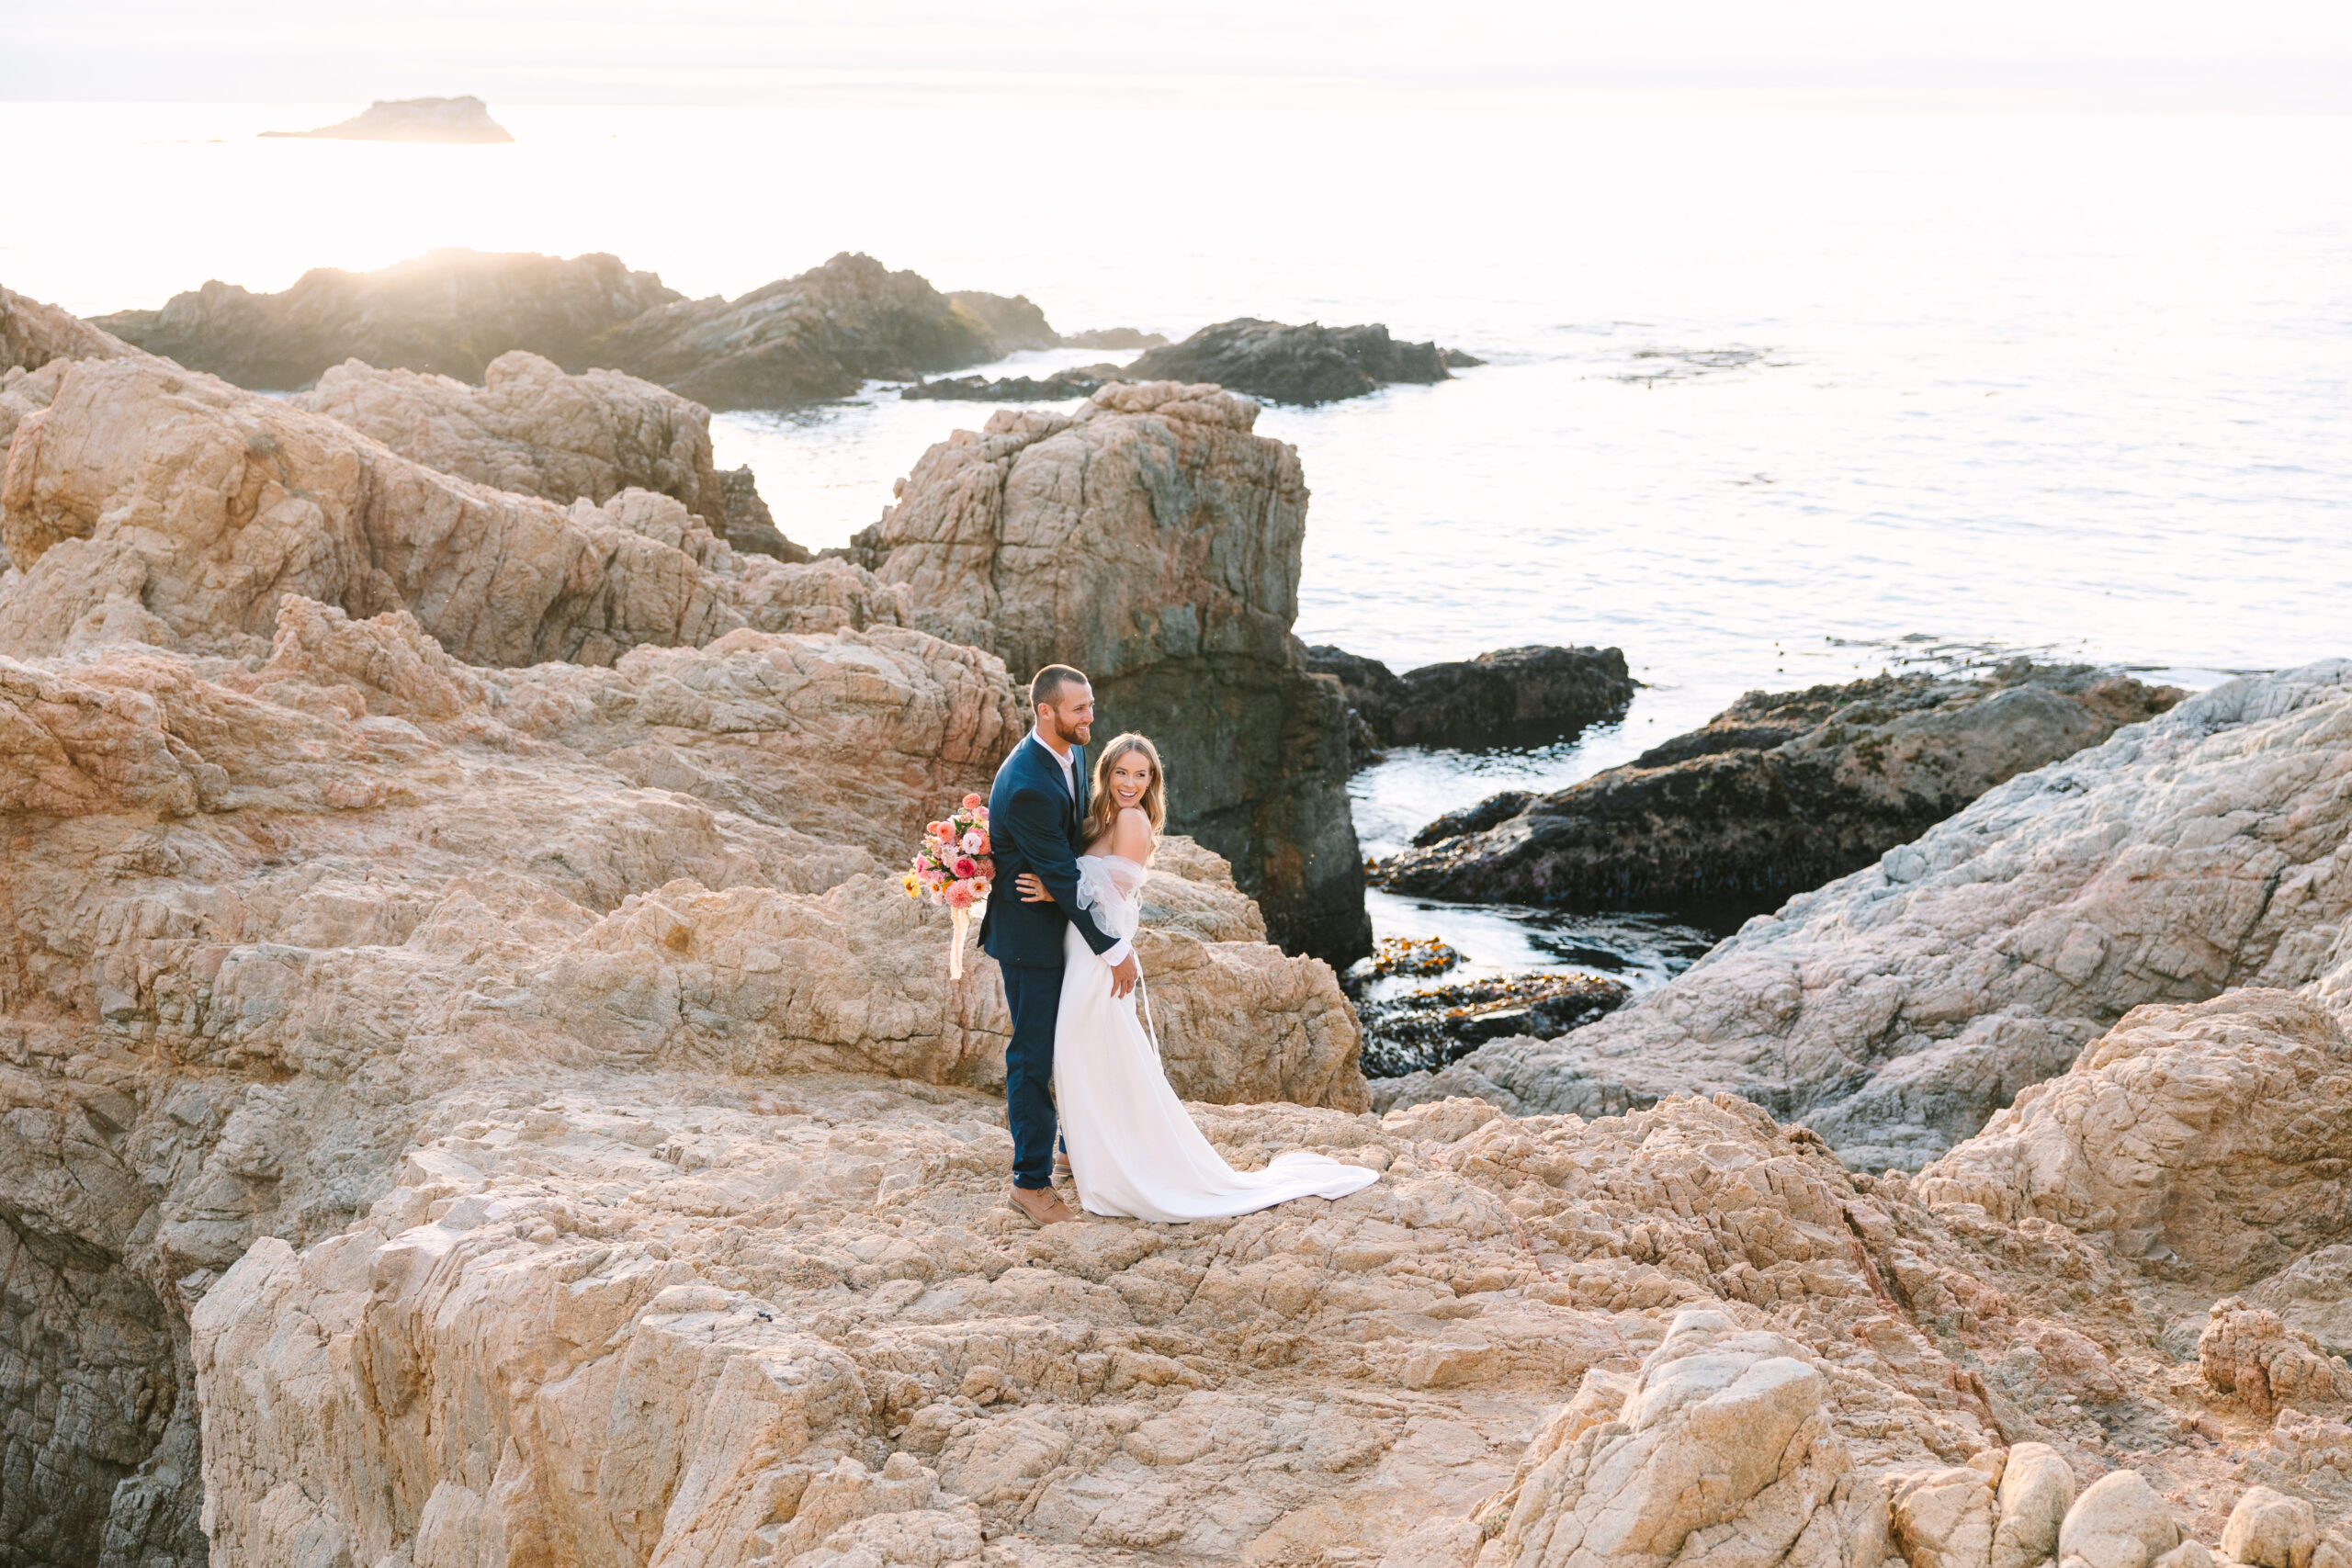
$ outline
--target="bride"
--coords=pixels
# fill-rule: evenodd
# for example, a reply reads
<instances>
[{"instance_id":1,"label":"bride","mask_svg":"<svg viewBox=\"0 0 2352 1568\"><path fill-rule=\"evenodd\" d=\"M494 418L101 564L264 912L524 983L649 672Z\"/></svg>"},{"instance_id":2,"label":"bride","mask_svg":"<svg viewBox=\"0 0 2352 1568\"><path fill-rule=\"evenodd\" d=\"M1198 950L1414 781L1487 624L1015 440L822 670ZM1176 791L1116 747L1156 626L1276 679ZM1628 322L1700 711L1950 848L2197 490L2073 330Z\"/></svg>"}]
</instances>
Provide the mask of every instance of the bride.
<instances>
[{"instance_id":1,"label":"bride","mask_svg":"<svg viewBox=\"0 0 2352 1568\"><path fill-rule=\"evenodd\" d=\"M1055 1036L1053 1083L1074 1182L1083 1209L1095 1214L1170 1223L1240 1215L1300 1197L1341 1198L1374 1183L1378 1173L1302 1150L1280 1155L1261 1171L1234 1171L1201 1134L1167 1081L1156 1045L1137 1014L1137 996L1114 997L1111 971L1072 927L1066 936L1066 965ZM1161 761L1151 740L1132 732L1112 739L1096 761L1079 864L1078 902L1106 933L1132 939L1139 923L1139 897L1166 814ZM1015 879L1026 902L1051 898L1034 874Z\"/></svg>"}]
</instances>

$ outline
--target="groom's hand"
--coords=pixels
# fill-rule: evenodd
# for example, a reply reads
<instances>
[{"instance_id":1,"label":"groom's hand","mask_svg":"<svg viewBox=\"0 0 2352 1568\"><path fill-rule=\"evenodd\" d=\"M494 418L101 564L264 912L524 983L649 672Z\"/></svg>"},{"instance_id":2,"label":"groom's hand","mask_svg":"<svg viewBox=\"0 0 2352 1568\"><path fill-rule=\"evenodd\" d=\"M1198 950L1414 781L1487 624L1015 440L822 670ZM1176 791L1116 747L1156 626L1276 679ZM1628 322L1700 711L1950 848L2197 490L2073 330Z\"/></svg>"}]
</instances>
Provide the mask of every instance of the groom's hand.
<instances>
[{"instance_id":1,"label":"groom's hand","mask_svg":"<svg viewBox=\"0 0 2352 1568\"><path fill-rule=\"evenodd\" d=\"M1139 962L1131 952L1128 956L1112 969L1114 998L1125 998L1134 990L1140 978Z\"/></svg>"}]
</instances>

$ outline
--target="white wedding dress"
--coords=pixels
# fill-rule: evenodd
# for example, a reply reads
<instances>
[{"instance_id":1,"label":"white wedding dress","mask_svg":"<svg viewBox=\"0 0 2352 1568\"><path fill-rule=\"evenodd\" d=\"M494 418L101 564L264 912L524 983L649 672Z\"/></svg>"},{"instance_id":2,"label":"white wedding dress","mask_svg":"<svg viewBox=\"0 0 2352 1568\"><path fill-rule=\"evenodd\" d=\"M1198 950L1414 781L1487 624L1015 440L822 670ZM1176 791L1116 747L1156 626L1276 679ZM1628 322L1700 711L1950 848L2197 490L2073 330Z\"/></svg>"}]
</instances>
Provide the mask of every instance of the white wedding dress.
<instances>
[{"instance_id":1,"label":"white wedding dress","mask_svg":"<svg viewBox=\"0 0 2352 1568\"><path fill-rule=\"evenodd\" d=\"M1066 965L1057 1017L1053 1078L1062 1132L1080 1203L1089 1213L1175 1223L1241 1215L1304 1196L1340 1199L1377 1181L1377 1173L1305 1150L1278 1155L1262 1171L1235 1172L1204 1137L1174 1093L1137 1011L1137 993L1114 998L1111 971L1073 927L1066 934ZM1139 923L1139 893L1148 871L1122 855L1079 856L1078 902L1107 933L1131 940Z\"/></svg>"}]
</instances>

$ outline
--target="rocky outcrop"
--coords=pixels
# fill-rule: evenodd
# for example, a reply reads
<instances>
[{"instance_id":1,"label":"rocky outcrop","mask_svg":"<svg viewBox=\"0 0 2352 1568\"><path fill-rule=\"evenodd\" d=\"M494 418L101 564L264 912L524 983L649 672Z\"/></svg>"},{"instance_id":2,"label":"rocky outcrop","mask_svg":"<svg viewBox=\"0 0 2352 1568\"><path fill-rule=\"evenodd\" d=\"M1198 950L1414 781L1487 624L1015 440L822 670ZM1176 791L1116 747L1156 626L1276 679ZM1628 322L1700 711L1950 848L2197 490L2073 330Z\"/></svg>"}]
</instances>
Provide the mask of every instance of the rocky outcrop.
<instances>
[{"instance_id":1,"label":"rocky outcrop","mask_svg":"<svg viewBox=\"0 0 2352 1568\"><path fill-rule=\"evenodd\" d=\"M1751 694L1701 729L1668 741L1625 765L1546 795L1512 795L1431 824L1379 871L1384 884L1420 895L1598 909L1673 910L1731 924L1849 871L1913 839L2001 782L2100 743L2120 728L2164 713L2182 694L2087 666L2035 666L2020 659L1979 680L1899 675L1785 694Z\"/></svg>"},{"instance_id":2,"label":"rocky outcrop","mask_svg":"<svg viewBox=\"0 0 2352 1568\"><path fill-rule=\"evenodd\" d=\"M1861 1475L1831 1427L1825 1380L1796 1344L1771 1333L1745 1333L1720 1311L1679 1314L1616 1409L1590 1408L1593 1423L1572 1439L1548 1432L1557 1446L1527 1471L1498 1540L1502 1562L1530 1568L1619 1561L1676 1562L1694 1536L1729 1561L1818 1562L1827 1568L1874 1568L1887 1550L1885 1494Z\"/></svg>"},{"instance_id":3,"label":"rocky outcrop","mask_svg":"<svg viewBox=\"0 0 2352 1568\"><path fill-rule=\"evenodd\" d=\"M136 352L130 344L61 309L0 288L0 375L36 371L54 361L106 359L127 356Z\"/></svg>"},{"instance_id":4,"label":"rocky outcrop","mask_svg":"<svg viewBox=\"0 0 2352 1568\"><path fill-rule=\"evenodd\" d=\"M1351 708L1364 722L1374 745L1476 748L1543 746L1573 737L1588 727L1622 717L1636 688L1621 650L1613 648L1526 646L1485 653L1473 660L1428 665L1397 676L1382 662L1328 645L1306 649L1307 668L1339 679Z\"/></svg>"},{"instance_id":5,"label":"rocky outcrop","mask_svg":"<svg viewBox=\"0 0 2352 1568\"><path fill-rule=\"evenodd\" d=\"M1211 1140L1242 1164L1301 1145L1385 1171L1367 1191L1216 1225L1027 1228L999 1201L1006 1140L990 1104L966 1090L814 1074L751 1087L710 1077L573 1069L568 1080L504 1060L415 1091L413 1144L338 1235L259 1241L196 1307L193 1330L215 1551L234 1562L403 1553L423 1563L520 1539L556 1554L665 1563L1057 1563L1147 1552L1169 1561L1588 1563L1602 1568L1728 1561L1921 1568L2149 1568L2185 1538L2312 1552L2311 1524L2232 1477L2232 1456L2206 1446L2131 1302L2143 1281L2095 1235L2005 1223L1845 1172L1818 1144L1734 1101L1674 1100L1622 1117L1516 1119L1460 1100L1370 1121L1279 1106L1200 1111ZM2102 1339L2134 1375L2137 1404L2092 1407L2075 1382L2024 1347L2060 1313ZM2110 1474L2110 1431L2157 1432Z\"/></svg>"},{"instance_id":6,"label":"rocky outcrop","mask_svg":"<svg viewBox=\"0 0 2352 1568\"><path fill-rule=\"evenodd\" d=\"M0 649L21 654L62 651L85 621L121 612L154 624L141 637L243 656L266 650L286 593L316 599L359 616L406 609L455 656L469 664L520 665L553 660L607 665L632 646L702 645L740 627L790 632L895 624L900 595L839 561L797 566L733 552L679 502L638 490L568 507L458 479L401 456L342 423L144 357L74 365L59 381L54 400L19 425L0 501L0 536L22 576L0 590Z\"/></svg>"},{"instance_id":7,"label":"rocky outcrop","mask_svg":"<svg viewBox=\"0 0 2352 1568\"><path fill-rule=\"evenodd\" d=\"M0 288L0 472L5 472L6 457L16 428L24 419L50 404L61 381L75 361L109 359L135 355L139 351L62 310ZM4 544L0 542L0 572L6 572L11 563Z\"/></svg>"},{"instance_id":8,"label":"rocky outcrop","mask_svg":"<svg viewBox=\"0 0 2352 1568\"><path fill-rule=\"evenodd\" d=\"M2352 880L2343 876L2352 808L2341 781L2352 768L2352 664L2331 662L2276 676L2230 682L2086 750L2001 784L1914 842L1751 923L1673 982L1596 1023L1554 1041L1497 1041L1453 1065L1450 1080L1415 1085L1404 1098L1478 1091L1512 1109L1598 1111L1699 1087L1734 1089L1813 1127L1860 1165L1917 1167L1972 1134L2029 1086L2059 1073L2129 1010L2147 1003L2198 1001L2236 986L2299 987L2323 974L2352 905Z\"/></svg>"},{"instance_id":9,"label":"rocky outcrop","mask_svg":"<svg viewBox=\"0 0 2352 1568\"><path fill-rule=\"evenodd\" d=\"M1307 495L1295 449L1251 433L1257 405L1208 388L1159 383L1107 387L1074 413L1005 411L928 450L904 484L899 502L855 542L854 556L910 595L917 623L943 637L991 649L1023 676L1052 661L1073 663L1092 677L1102 731L1140 730L1155 738L1168 769L1171 822L1232 860L1239 885L1258 900L1277 942L1343 965L1372 948L1347 795L1347 714L1337 684L1306 671L1292 635Z\"/></svg>"},{"instance_id":10,"label":"rocky outcrop","mask_svg":"<svg viewBox=\"0 0 2352 1568\"><path fill-rule=\"evenodd\" d=\"M301 131L266 130L260 133L264 138L356 140L435 143L505 143L515 139L493 119L481 98L466 96L375 102L358 116L327 126Z\"/></svg>"},{"instance_id":11,"label":"rocky outcrop","mask_svg":"<svg viewBox=\"0 0 2352 1568\"><path fill-rule=\"evenodd\" d=\"M1063 341L1049 324L1042 310L1024 296L1007 297L980 291L951 290L944 296L957 310L977 320L995 354L1000 356L1024 350L1046 349L1059 346Z\"/></svg>"},{"instance_id":12,"label":"rocky outcrop","mask_svg":"<svg viewBox=\"0 0 2352 1568\"><path fill-rule=\"evenodd\" d=\"M336 419L419 464L484 485L566 503L582 499L599 504L630 487L669 495L716 526L727 519L727 496L712 457L708 410L658 387L610 370L569 376L548 359L518 349L490 363L479 388L439 376L375 368L355 360L329 369L311 389L290 399L293 406Z\"/></svg>"},{"instance_id":13,"label":"rocky outcrop","mask_svg":"<svg viewBox=\"0 0 2352 1568\"><path fill-rule=\"evenodd\" d=\"M758 491L755 476L748 464L719 473L724 513L724 537L731 548L743 553L768 555L789 564L803 564L814 558L813 552L786 537L775 523L773 513Z\"/></svg>"},{"instance_id":14,"label":"rocky outcrop","mask_svg":"<svg viewBox=\"0 0 2352 1568\"><path fill-rule=\"evenodd\" d=\"M219 280L175 297L159 310L131 310L99 319L98 325L142 349L247 388L283 390L303 388L345 359L479 382L499 355L525 349L574 371L619 362L595 356L591 347L605 333L681 297L650 273L631 272L614 255L596 254L570 258L443 249L369 274L314 268L285 291L263 296Z\"/></svg>"},{"instance_id":15,"label":"rocky outcrop","mask_svg":"<svg viewBox=\"0 0 2352 1568\"><path fill-rule=\"evenodd\" d=\"M1055 371L1042 378L1024 376L989 378L976 376L943 378L918 383L899 389L901 399L1006 402L1059 400L1092 395L1104 385L1120 378L1118 367L1105 364Z\"/></svg>"},{"instance_id":16,"label":"rocky outcrop","mask_svg":"<svg viewBox=\"0 0 2352 1568\"><path fill-rule=\"evenodd\" d=\"M251 389L302 389L346 359L479 383L500 355L526 350L574 373L602 367L641 378L713 409L763 408L853 393L869 378L908 380L1001 357L1051 329L1027 299L975 293L944 295L911 271L891 272L871 257L843 252L820 266L738 297L688 301L650 273L632 272L607 254L565 258L448 249L366 275L317 268L281 294L261 295L217 280L175 297L160 310L118 312L98 323L138 347Z\"/></svg>"},{"instance_id":17,"label":"rocky outcrop","mask_svg":"<svg viewBox=\"0 0 2352 1568\"><path fill-rule=\"evenodd\" d=\"M705 649L641 649L615 667L468 668L399 612L366 621L289 598L266 660L194 660L136 641L129 616L95 628L65 660L0 660L0 891L12 937L0 950L0 1197L6 1318L37 1354L0 1377L0 1474L54 1471L73 1485L6 1491L14 1542L57 1540L51 1562L96 1562L100 1539L152 1540L166 1561L187 1561L198 1462L186 1311L258 1235L308 1242L336 1233L397 1168L428 1079L452 1089L505 1072L666 1071L665 1060L742 1087L828 1066L953 1086L997 1079L1008 1021L988 961L947 978L945 912L908 900L888 871L941 801L984 784L1021 725L1013 689L996 660L906 629L786 637L742 631ZM1279 953L1218 858L1171 839L1144 895L1153 926L1140 939L1170 1074L1186 1093L1220 1100L1262 1093L1360 1107L1355 1021L1326 966ZM70 1424L45 1416L62 1388L79 1403Z\"/></svg>"},{"instance_id":18,"label":"rocky outcrop","mask_svg":"<svg viewBox=\"0 0 2352 1568\"><path fill-rule=\"evenodd\" d=\"M1309 405L1364 395L1390 383L1434 383L1450 378L1446 359L1434 344L1396 343L1383 324L1329 328L1314 322L1298 327L1242 317L1204 328L1182 342L1148 350L1125 369L1129 379L1210 383L1274 401Z\"/></svg>"},{"instance_id":19,"label":"rocky outcrop","mask_svg":"<svg viewBox=\"0 0 2352 1568\"><path fill-rule=\"evenodd\" d=\"M595 344L601 361L662 384L717 410L762 408L854 393L869 378L912 380L925 373L956 369L1001 356L988 321L910 271L892 272L870 256L844 252L807 273L764 286L731 301L717 298L663 306L610 332Z\"/></svg>"}]
</instances>

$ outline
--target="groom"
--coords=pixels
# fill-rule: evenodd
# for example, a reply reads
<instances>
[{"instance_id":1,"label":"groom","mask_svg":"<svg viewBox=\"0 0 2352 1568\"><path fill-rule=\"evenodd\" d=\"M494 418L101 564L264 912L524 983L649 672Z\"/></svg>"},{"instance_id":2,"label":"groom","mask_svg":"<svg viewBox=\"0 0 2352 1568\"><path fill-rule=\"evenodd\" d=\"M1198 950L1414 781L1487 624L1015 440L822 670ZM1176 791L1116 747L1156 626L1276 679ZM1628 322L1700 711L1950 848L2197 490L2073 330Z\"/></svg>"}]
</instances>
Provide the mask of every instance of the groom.
<instances>
[{"instance_id":1,"label":"groom","mask_svg":"<svg viewBox=\"0 0 2352 1568\"><path fill-rule=\"evenodd\" d=\"M1031 686L1035 727L1004 761L996 776L989 802L990 843L995 863L993 888L982 921L979 944L999 964L1013 1026L1005 1059L1008 1119L1015 1146L1011 1202L1041 1226L1079 1219L1050 1186L1057 1115L1051 1095L1057 1020L1063 976L1065 926L1075 925L1089 947L1113 967L1114 994L1125 997L1136 985L1140 969L1128 942L1107 935L1075 901L1088 789L1084 748L1093 719L1093 695L1085 675L1058 663L1039 671ZM1034 873L1052 896L1051 902L1023 902L1012 885L1022 872Z\"/></svg>"}]
</instances>

